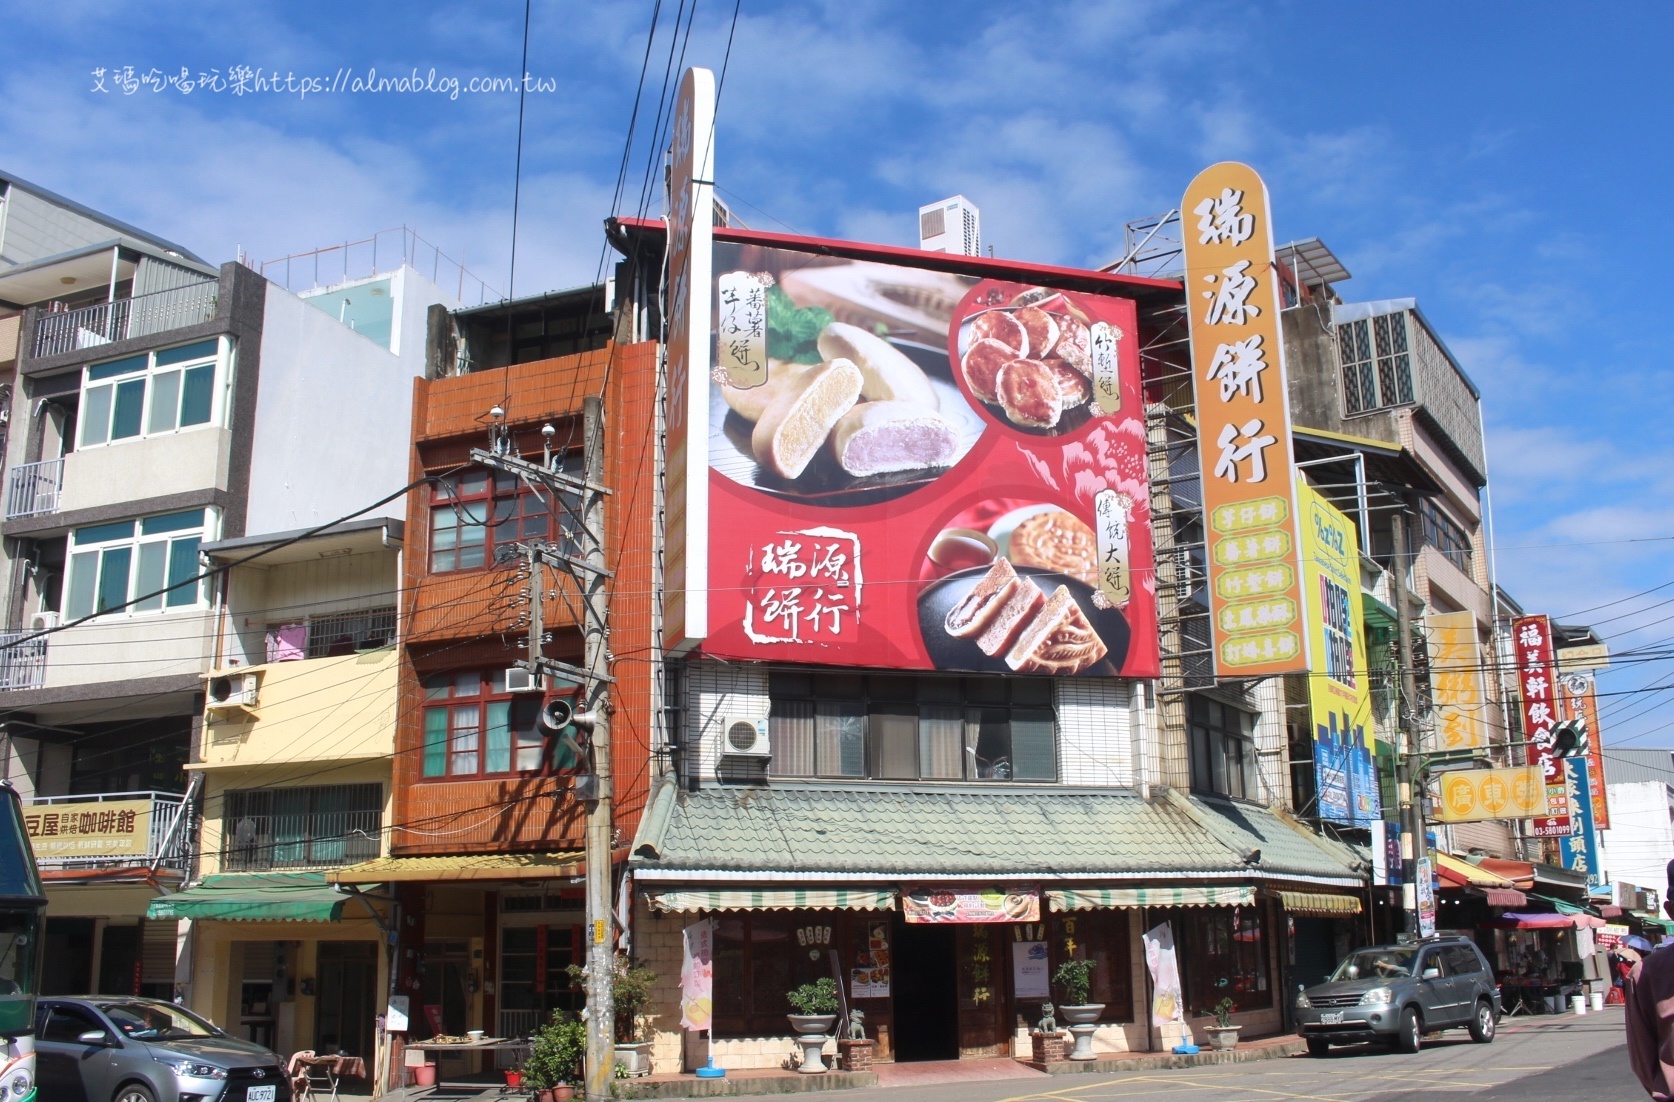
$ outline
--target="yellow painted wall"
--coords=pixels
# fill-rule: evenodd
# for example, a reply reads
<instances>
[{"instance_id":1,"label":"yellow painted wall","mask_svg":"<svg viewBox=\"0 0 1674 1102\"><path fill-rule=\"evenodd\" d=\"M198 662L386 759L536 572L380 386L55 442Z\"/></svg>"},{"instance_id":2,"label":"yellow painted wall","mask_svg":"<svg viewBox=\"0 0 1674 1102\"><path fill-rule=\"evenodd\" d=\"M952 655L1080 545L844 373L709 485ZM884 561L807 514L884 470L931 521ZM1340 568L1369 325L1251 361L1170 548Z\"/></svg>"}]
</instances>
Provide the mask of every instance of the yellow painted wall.
<instances>
[{"instance_id":1,"label":"yellow painted wall","mask_svg":"<svg viewBox=\"0 0 1674 1102\"><path fill-rule=\"evenodd\" d=\"M384 793L383 820L386 828L379 840L379 856L387 855L388 825L391 813L390 761L386 759L321 765L311 763L210 769L205 770L203 814L199 830L201 874L210 875L221 873L224 795L228 790L240 789L374 783L382 784Z\"/></svg>"},{"instance_id":2,"label":"yellow painted wall","mask_svg":"<svg viewBox=\"0 0 1674 1102\"><path fill-rule=\"evenodd\" d=\"M256 712L209 713L204 729L201 768L329 761L391 756L394 746L397 694L398 653L394 646L353 655L240 667L227 673L257 673L262 678Z\"/></svg>"}]
</instances>

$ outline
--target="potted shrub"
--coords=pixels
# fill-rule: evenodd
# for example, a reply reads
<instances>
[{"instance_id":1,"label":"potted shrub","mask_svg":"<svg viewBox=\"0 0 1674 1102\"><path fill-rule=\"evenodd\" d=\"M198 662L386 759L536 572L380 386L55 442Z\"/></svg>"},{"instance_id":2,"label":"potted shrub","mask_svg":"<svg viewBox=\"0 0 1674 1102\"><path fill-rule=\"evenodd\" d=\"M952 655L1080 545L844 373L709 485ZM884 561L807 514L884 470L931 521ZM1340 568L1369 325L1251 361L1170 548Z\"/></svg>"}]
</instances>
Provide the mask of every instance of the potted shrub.
<instances>
[{"instance_id":1,"label":"potted shrub","mask_svg":"<svg viewBox=\"0 0 1674 1102\"><path fill-rule=\"evenodd\" d=\"M835 982L831 977L824 977L787 992L787 1000L794 1012L786 1016L798 1034L797 1042L803 1047L803 1061L798 1071L811 1073L827 1071L821 1053L828 1034L834 1025L839 1007L838 994Z\"/></svg>"},{"instance_id":2,"label":"potted shrub","mask_svg":"<svg viewBox=\"0 0 1674 1102\"><path fill-rule=\"evenodd\" d=\"M625 954L617 953L614 958L615 1062L623 1068L627 1076L634 1077L650 1074L651 1043L646 1039L640 1012L649 1001L658 974L650 969L633 965ZM580 987L585 981L585 967L572 964L567 969L571 983Z\"/></svg>"},{"instance_id":3,"label":"potted shrub","mask_svg":"<svg viewBox=\"0 0 1674 1102\"><path fill-rule=\"evenodd\" d=\"M1057 1009L1067 1023L1074 1040L1074 1046L1068 1058L1075 1060L1091 1060L1095 1058L1092 1046L1093 1035L1105 1004L1089 1002L1092 973L1095 965L1094 961L1073 959L1061 962L1052 979L1062 989L1064 996Z\"/></svg>"},{"instance_id":4,"label":"potted shrub","mask_svg":"<svg viewBox=\"0 0 1674 1102\"><path fill-rule=\"evenodd\" d=\"M530 1052L523 1069L523 1081L535 1091L540 1102L567 1102L574 1096L574 1085L582 1080L586 1046L586 1026L579 1018L556 1010L549 1021L532 1035Z\"/></svg>"},{"instance_id":5,"label":"potted shrub","mask_svg":"<svg viewBox=\"0 0 1674 1102\"><path fill-rule=\"evenodd\" d=\"M1241 1027L1232 1023L1231 1016L1237 1009L1236 1005L1230 997L1225 997L1213 1008L1205 1013L1215 1017L1216 1024L1205 1028L1213 1048L1217 1050L1232 1050L1237 1044Z\"/></svg>"}]
</instances>

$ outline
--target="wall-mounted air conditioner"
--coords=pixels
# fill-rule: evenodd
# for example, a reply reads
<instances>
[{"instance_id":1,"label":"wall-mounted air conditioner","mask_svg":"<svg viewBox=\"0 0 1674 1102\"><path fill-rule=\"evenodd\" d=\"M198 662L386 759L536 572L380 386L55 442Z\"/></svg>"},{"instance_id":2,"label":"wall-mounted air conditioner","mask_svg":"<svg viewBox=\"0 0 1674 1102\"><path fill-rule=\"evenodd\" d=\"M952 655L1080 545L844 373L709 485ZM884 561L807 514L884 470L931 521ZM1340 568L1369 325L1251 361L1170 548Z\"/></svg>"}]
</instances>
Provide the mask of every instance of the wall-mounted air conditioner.
<instances>
[{"instance_id":1,"label":"wall-mounted air conditioner","mask_svg":"<svg viewBox=\"0 0 1674 1102\"><path fill-rule=\"evenodd\" d=\"M508 692L517 693L541 692L545 689L541 675L519 667L510 667L505 672L505 684Z\"/></svg>"},{"instance_id":2,"label":"wall-mounted air conditioner","mask_svg":"<svg viewBox=\"0 0 1674 1102\"><path fill-rule=\"evenodd\" d=\"M769 736L769 720L760 718L728 717L722 720L723 739L720 750L723 757L767 758L771 756Z\"/></svg>"},{"instance_id":3,"label":"wall-mounted air conditioner","mask_svg":"<svg viewBox=\"0 0 1674 1102\"><path fill-rule=\"evenodd\" d=\"M51 611L39 611L32 616L30 622L30 632L37 632L51 631L57 628L60 622L60 613Z\"/></svg>"},{"instance_id":4,"label":"wall-mounted air conditioner","mask_svg":"<svg viewBox=\"0 0 1674 1102\"><path fill-rule=\"evenodd\" d=\"M259 698L260 674L252 672L213 675L209 678L206 688L206 710L212 713L256 709Z\"/></svg>"}]
</instances>

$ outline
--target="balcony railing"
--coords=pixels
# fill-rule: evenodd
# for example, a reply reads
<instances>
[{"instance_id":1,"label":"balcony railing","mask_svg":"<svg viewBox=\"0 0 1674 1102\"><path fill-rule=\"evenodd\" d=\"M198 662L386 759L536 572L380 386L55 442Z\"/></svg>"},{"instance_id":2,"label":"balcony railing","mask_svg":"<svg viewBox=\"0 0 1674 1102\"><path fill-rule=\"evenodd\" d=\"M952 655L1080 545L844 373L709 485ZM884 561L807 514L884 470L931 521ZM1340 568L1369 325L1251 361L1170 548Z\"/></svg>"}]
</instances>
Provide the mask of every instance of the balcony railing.
<instances>
[{"instance_id":1,"label":"balcony railing","mask_svg":"<svg viewBox=\"0 0 1674 1102\"><path fill-rule=\"evenodd\" d=\"M44 684L47 660L48 636L32 631L0 632L0 690L40 689Z\"/></svg>"},{"instance_id":2,"label":"balcony railing","mask_svg":"<svg viewBox=\"0 0 1674 1102\"><path fill-rule=\"evenodd\" d=\"M7 520L52 513L58 510L63 478L64 459L61 457L34 463L16 465L10 472L5 508L5 516Z\"/></svg>"},{"instance_id":3,"label":"balcony railing","mask_svg":"<svg viewBox=\"0 0 1674 1102\"><path fill-rule=\"evenodd\" d=\"M382 810L354 810L305 814L227 815L223 818L223 870L228 872L339 866L370 860L379 856L382 821Z\"/></svg>"},{"instance_id":4,"label":"balcony railing","mask_svg":"<svg viewBox=\"0 0 1674 1102\"><path fill-rule=\"evenodd\" d=\"M154 866L185 872L194 831L189 807L181 794L150 791L136 791L36 798L25 807L24 819L37 861L42 868L147 868Z\"/></svg>"},{"instance_id":5,"label":"balcony railing","mask_svg":"<svg viewBox=\"0 0 1674 1102\"><path fill-rule=\"evenodd\" d=\"M41 313L36 318L33 357L45 357L204 323L214 318L218 296L218 280L212 279L130 298L100 303L60 313Z\"/></svg>"}]
</instances>

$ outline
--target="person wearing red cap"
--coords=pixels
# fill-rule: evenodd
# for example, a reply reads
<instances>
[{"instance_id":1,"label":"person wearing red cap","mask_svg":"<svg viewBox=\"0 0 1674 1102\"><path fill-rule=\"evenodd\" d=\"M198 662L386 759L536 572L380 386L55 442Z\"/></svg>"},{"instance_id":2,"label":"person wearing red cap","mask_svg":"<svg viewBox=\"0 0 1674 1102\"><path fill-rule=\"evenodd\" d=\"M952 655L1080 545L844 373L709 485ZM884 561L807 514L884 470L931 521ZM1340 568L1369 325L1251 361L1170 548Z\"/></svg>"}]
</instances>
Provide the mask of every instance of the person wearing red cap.
<instances>
[{"instance_id":1,"label":"person wearing red cap","mask_svg":"<svg viewBox=\"0 0 1674 1102\"><path fill-rule=\"evenodd\" d=\"M1674 1102L1674 1011L1674 953L1658 950L1646 954L1630 973L1625 984L1626 1026L1630 1063L1635 1074L1652 1099L1662 1102ZM1674 860L1667 866L1668 888L1664 904L1665 912L1674 919Z\"/></svg>"}]
</instances>

